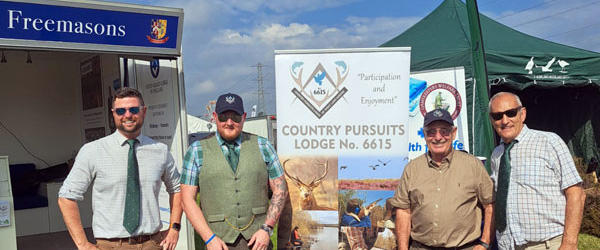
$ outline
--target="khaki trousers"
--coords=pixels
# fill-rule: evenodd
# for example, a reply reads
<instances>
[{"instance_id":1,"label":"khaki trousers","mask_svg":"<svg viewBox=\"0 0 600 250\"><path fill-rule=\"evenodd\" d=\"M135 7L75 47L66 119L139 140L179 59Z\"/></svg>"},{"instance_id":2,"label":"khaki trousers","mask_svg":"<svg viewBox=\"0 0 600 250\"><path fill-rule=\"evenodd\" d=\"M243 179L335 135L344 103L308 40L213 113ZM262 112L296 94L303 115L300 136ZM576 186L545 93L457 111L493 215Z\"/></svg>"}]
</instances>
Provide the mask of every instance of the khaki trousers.
<instances>
[{"instance_id":1,"label":"khaki trousers","mask_svg":"<svg viewBox=\"0 0 600 250\"><path fill-rule=\"evenodd\" d=\"M152 236L151 240L138 244L129 244L127 240L116 240L96 239L96 245L97 249L102 250L161 250L163 249L160 245L161 242L166 235L165 232L167 231L162 231L161 233L157 233Z\"/></svg>"},{"instance_id":2,"label":"khaki trousers","mask_svg":"<svg viewBox=\"0 0 600 250\"><path fill-rule=\"evenodd\" d=\"M557 250L559 249L562 242L562 236L564 235L560 235L546 241L538 242L530 242L524 245L517 246L516 245L515 250Z\"/></svg>"}]
</instances>

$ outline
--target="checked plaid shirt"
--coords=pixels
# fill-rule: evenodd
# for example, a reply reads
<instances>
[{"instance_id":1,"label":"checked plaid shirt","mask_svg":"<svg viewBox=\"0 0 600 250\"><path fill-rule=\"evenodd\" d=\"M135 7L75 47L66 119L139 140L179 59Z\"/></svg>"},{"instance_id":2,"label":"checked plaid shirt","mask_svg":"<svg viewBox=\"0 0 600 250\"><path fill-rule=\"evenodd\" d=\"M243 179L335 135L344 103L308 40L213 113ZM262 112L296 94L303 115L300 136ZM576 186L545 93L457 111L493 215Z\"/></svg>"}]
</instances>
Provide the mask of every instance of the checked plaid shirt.
<instances>
[{"instance_id":1,"label":"checked plaid shirt","mask_svg":"<svg viewBox=\"0 0 600 250\"><path fill-rule=\"evenodd\" d=\"M373 233L373 229L371 228L359 227L341 226L340 229L345 235L347 238L349 246L350 244L350 249L355 250L367 250L369 249L365 241L365 236L369 235Z\"/></svg>"},{"instance_id":2,"label":"checked plaid shirt","mask_svg":"<svg viewBox=\"0 0 600 250\"><path fill-rule=\"evenodd\" d=\"M567 146L557 134L530 129L525 125L516 139L516 143L510 152L511 168L506 214L507 220L507 229L503 232L497 232L498 245L500 249L511 250L517 245L523 245L529 242L537 242L544 241L563 234L566 202L564 189L582 182ZM492 152L491 159L492 173L491 177L497 186L497 182L500 159L505 148L502 143Z\"/></svg>"},{"instance_id":3,"label":"checked plaid shirt","mask_svg":"<svg viewBox=\"0 0 600 250\"><path fill-rule=\"evenodd\" d=\"M191 145L186 153L182 167L181 184L198 186L198 177L203 161L203 155L201 143L200 141L196 141ZM258 145L263 157L268 173L269 179L272 180L282 176L283 174L283 169L275 150L268 140L265 138L258 136ZM225 157L229 156L229 151L224 141L216 131L216 136ZM238 156L241 149L241 136L236 139L236 145L234 150L237 150Z\"/></svg>"}]
</instances>

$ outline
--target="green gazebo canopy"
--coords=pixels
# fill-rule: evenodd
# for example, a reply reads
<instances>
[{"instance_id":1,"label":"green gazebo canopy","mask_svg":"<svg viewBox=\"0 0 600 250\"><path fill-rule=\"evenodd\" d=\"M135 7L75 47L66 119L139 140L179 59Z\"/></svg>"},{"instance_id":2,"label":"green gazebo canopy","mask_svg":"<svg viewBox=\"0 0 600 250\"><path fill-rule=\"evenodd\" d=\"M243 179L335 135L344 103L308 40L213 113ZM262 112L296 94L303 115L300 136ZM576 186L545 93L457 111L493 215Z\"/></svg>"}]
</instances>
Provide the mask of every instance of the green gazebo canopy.
<instances>
[{"instance_id":1,"label":"green gazebo canopy","mask_svg":"<svg viewBox=\"0 0 600 250\"><path fill-rule=\"evenodd\" d=\"M528 110L526 122L530 128L548 130L559 134L568 144L573 154L588 161L593 157L599 158L598 147L600 140L600 114L600 98L600 54L544 40L519 32L480 14L480 20L486 58L488 76L491 93L502 91L514 92L521 97L524 105ZM459 0L445 0L434 11L400 35L381 45L383 47L412 47L411 58L411 71L419 71L460 66L464 66L466 75L467 108L469 120L472 115L472 93L473 93L471 44L466 4ZM478 124L471 124L475 129L475 139L470 131L471 142L486 139L477 137ZM475 112L487 112L487 110L475 110Z\"/></svg>"}]
</instances>

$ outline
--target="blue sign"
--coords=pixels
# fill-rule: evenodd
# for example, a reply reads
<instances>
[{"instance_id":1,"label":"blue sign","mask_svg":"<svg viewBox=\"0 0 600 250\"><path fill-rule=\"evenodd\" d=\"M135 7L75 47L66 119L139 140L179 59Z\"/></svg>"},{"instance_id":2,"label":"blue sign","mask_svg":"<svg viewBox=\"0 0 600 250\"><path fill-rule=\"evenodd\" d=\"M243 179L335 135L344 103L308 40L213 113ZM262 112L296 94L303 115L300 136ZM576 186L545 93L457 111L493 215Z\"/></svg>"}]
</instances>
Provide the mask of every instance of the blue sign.
<instances>
[{"instance_id":1,"label":"blue sign","mask_svg":"<svg viewBox=\"0 0 600 250\"><path fill-rule=\"evenodd\" d=\"M5 39L27 40L32 41L78 43L103 45L132 46L151 48L179 49L178 42L179 16L161 15L110 10L50 5L29 3L0 1L0 40Z\"/></svg>"}]
</instances>

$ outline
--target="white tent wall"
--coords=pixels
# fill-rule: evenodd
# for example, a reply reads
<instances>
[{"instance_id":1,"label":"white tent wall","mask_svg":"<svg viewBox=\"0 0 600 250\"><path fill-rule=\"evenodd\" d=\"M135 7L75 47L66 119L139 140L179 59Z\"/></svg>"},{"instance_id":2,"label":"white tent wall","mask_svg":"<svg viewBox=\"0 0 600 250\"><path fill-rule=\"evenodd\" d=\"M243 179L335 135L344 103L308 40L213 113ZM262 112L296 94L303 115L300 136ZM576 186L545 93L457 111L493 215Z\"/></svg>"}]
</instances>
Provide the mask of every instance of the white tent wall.
<instances>
[{"instance_id":1,"label":"white tent wall","mask_svg":"<svg viewBox=\"0 0 600 250\"><path fill-rule=\"evenodd\" d=\"M188 133L207 132L212 132L216 131L216 125L200 118L187 114L187 119ZM210 127L209 129L209 125L210 123Z\"/></svg>"},{"instance_id":2,"label":"white tent wall","mask_svg":"<svg viewBox=\"0 0 600 250\"><path fill-rule=\"evenodd\" d=\"M40 51L30 52L33 64L26 64L27 53L23 51L6 51L5 54L8 62L0 64L0 73L2 80L0 87L0 121L5 127L0 128L0 155L10 155L10 164L25 163L35 163L37 168L47 168L45 164L31 156L24 148L19 145L19 139L31 153L42 159L52 166L66 162L83 144L81 122L81 104L79 64L83 58L89 57L90 54ZM103 73L108 74L118 72L118 63L113 65L104 64Z\"/></svg>"},{"instance_id":3,"label":"white tent wall","mask_svg":"<svg viewBox=\"0 0 600 250\"><path fill-rule=\"evenodd\" d=\"M38 170L68 162L85 142L82 106L81 81L80 67L82 62L98 54L39 51L31 52L32 64L26 63L27 51L5 51L7 62L0 64L0 74L3 78L0 90L0 121L3 125L0 129L0 155L10 155L10 164L33 163ZM47 207L26 209L15 211L16 235L20 236L61 231L66 229L55 198L60 184L46 183L40 186L39 194L49 197ZM109 133L107 124L108 104L108 86L112 86L113 81L119 79L119 67L117 55L99 54L102 85L101 102L103 107L98 109L100 113L98 123ZM87 199L80 204L83 226L87 227L91 226L91 200Z\"/></svg>"}]
</instances>

